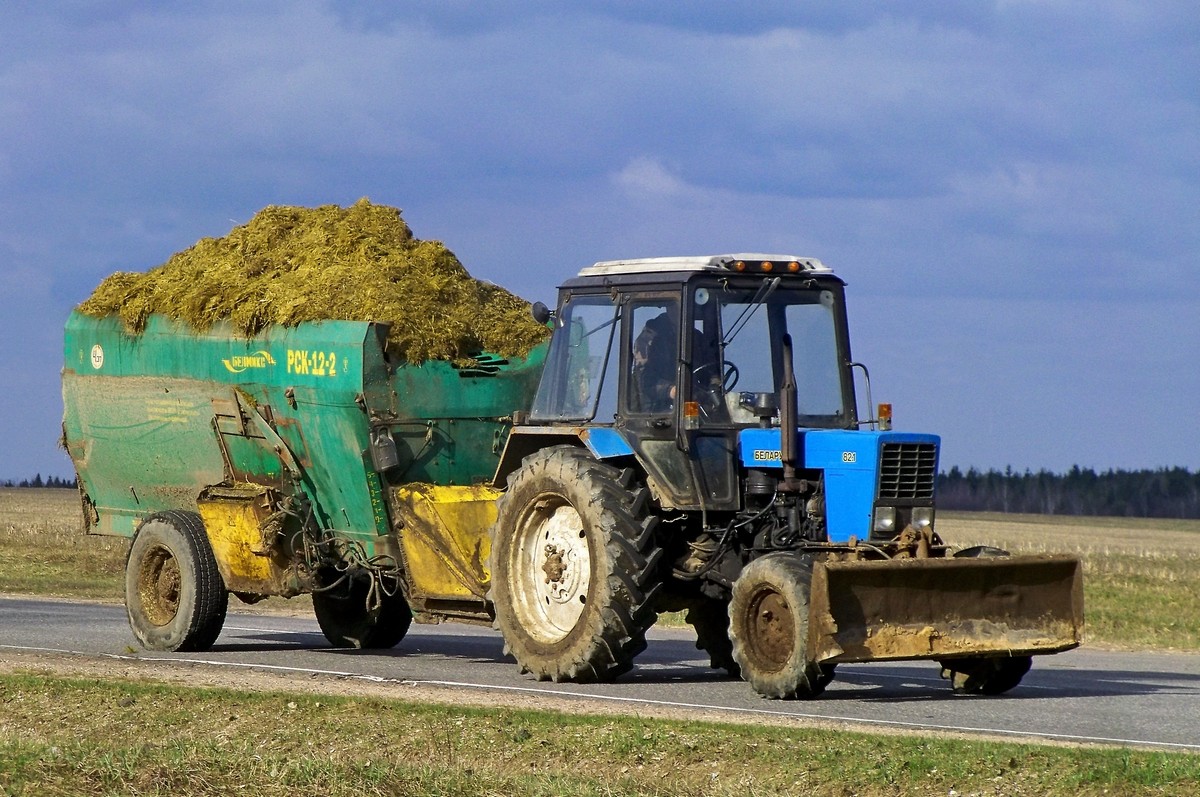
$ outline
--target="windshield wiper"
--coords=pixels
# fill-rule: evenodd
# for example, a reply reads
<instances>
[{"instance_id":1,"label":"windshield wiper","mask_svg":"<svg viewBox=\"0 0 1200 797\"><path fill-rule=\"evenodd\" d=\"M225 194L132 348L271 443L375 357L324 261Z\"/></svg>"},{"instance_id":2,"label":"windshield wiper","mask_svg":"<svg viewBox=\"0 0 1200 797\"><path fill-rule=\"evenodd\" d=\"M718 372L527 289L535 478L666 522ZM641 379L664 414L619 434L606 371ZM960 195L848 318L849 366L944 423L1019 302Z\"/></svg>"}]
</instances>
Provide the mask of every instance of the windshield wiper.
<instances>
[{"instance_id":1,"label":"windshield wiper","mask_svg":"<svg viewBox=\"0 0 1200 797\"><path fill-rule=\"evenodd\" d=\"M743 310L730 327L728 335L721 342L722 349L734 340L734 339L752 318L757 309L765 303L782 281L780 277L765 279L750 302Z\"/></svg>"}]
</instances>

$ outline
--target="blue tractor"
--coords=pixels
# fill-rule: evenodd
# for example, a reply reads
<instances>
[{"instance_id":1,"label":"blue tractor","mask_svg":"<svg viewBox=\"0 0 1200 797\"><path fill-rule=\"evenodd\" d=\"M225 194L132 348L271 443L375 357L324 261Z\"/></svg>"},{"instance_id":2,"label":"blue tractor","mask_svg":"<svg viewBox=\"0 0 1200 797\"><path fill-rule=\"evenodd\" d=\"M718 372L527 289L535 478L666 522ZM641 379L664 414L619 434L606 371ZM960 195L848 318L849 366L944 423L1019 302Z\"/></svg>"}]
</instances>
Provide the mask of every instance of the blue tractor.
<instances>
[{"instance_id":1,"label":"blue tractor","mask_svg":"<svg viewBox=\"0 0 1200 797\"><path fill-rule=\"evenodd\" d=\"M1014 556L990 547L954 551L936 532L935 491L940 439L935 435L892 431L888 404L864 420L856 398L856 371L870 394L866 369L851 359L843 281L816 259L791 256L744 254L600 262L561 285L557 309L535 304L534 315L554 329L541 382L529 413L518 413L501 455L494 486L503 490L491 536L489 597L508 652L539 680L607 681L630 668L659 612L682 611L714 666L745 678L762 696L811 699L826 689L838 663L909 659L935 660L957 691L998 695L1017 685L1035 656L1077 647L1083 631L1080 562L1070 556Z\"/></svg>"}]
</instances>

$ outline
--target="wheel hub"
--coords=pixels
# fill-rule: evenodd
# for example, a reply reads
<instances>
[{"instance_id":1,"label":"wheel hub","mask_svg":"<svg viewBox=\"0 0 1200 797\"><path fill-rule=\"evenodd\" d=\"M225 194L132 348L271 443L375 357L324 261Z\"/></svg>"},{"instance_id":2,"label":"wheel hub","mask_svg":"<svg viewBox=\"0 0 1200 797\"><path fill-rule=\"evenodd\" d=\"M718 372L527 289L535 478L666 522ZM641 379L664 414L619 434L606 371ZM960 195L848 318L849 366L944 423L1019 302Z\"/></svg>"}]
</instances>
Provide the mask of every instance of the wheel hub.
<instances>
[{"instance_id":1,"label":"wheel hub","mask_svg":"<svg viewBox=\"0 0 1200 797\"><path fill-rule=\"evenodd\" d=\"M542 567L546 575L545 584L551 584L561 582L563 578L566 568L563 559L563 552L559 550L553 545L546 545L545 550L546 556L546 560Z\"/></svg>"},{"instance_id":2,"label":"wheel hub","mask_svg":"<svg viewBox=\"0 0 1200 797\"><path fill-rule=\"evenodd\" d=\"M562 639L574 629L586 606L591 578L591 559L586 532L580 515L570 504L560 504L542 507L529 516L520 534L516 567L518 593L514 602L522 617L522 625L534 636L544 642L551 643Z\"/></svg>"},{"instance_id":3,"label":"wheel hub","mask_svg":"<svg viewBox=\"0 0 1200 797\"><path fill-rule=\"evenodd\" d=\"M182 576L177 559L168 549L161 547L148 553L144 559L138 582L138 594L147 620L157 626L164 626L170 623L178 612L182 583Z\"/></svg>"},{"instance_id":4,"label":"wheel hub","mask_svg":"<svg viewBox=\"0 0 1200 797\"><path fill-rule=\"evenodd\" d=\"M790 607L784 596L772 589L763 589L750 603L750 618L748 638L750 651L766 670L775 671L782 669L792 655L795 645L795 624Z\"/></svg>"}]
</instances>

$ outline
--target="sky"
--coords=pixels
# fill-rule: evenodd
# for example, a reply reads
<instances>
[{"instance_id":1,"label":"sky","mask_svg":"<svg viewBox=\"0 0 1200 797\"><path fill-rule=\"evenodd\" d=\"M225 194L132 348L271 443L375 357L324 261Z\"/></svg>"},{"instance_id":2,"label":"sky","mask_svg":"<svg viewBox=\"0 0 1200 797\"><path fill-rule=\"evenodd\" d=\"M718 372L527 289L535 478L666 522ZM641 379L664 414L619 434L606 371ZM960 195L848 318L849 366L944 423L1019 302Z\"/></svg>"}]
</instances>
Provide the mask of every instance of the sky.
<instances>
[{"instance_id":1,"label":"sky","mask_svg":"<svg viewBox=\"0 0 1200 797\"><path fill-rule=\"evenodd\" d=\"M362 197L401 208L417 237L444 241L474 275L551 304L558 284L596 260L749 251L817 256L847 281L853 356L870 367L874 400L892 402L897 429L941 434L943 467L1062 471L1074 465L1102 470L1200 466L1200 6L1185 0L909 0L905 2L634 2L306 0L190 3L11 0L0 6L0 480L73 473L60 449L62 323L104 277L117 270L147 270L205 236L223 236L267 204L347 205Z\"/></svg>"}]
</instances>

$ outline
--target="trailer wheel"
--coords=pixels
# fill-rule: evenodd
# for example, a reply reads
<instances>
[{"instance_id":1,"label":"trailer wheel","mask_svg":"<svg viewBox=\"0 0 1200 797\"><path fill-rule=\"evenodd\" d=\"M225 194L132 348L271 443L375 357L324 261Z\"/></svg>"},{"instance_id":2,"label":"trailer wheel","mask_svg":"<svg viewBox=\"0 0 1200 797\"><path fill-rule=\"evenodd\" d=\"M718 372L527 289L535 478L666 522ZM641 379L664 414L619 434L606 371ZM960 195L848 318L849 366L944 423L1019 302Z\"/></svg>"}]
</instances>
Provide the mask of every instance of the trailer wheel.
<instances>
[{"instance_id":1,"label":"trailer wheel","mask_svg":"<svg viewBox=\"0 0 1200 797\"><path fill-rule=\"evenodd\" d=\"M733 658L740 667L742 676L762 696L781 699L807 699L817 697L832 679L833 669L807 659L809 597L812 571L811 562L792 554L776 553L764 556L751 562L734 583L729 608L729 628Z\"/></svg>"},{"instance_id":2,"label":"trailer wheel","mask_svg":"<svg viewBox=\"0 0 1200 797\"><path fill-rule=\"evenodd\" d=\"M128 554L125 573L125 593L127 613L131 629L138 642L146 649L168 651L202 651L212 646L221 631L227 610L228 596L200 516L196 513L172 510L151 515L139 527Z\"/></svg>"},{"instance_id":3,"label":"trailer wheel","mask_svg":"<svg viewBox=\"0 0 1200 797\"><path fill-rule=\"evenodd\" d=\"M346 576L346 581L329 590L314 592L312 596L315 615L323 634L334 648L388 649L399 643L409 630L413 617L411 611L398 586L394 584L392 593L380 590L377 596L378 605L372 608L368 605L371 582L367 575Z\"/></svg>"},{"instance_id":4,"label":"trailer wheel","mask_svg":"<svg viewBox=\"0 0 1200 797\"><path fill-rule=\"evenodd\" d=\"M647 489L633 484L633 470L620 471L594 460L587 451L562 445L531 454L510 478L506 494L499 500L497 521L492 530L491 597L507 654L513 656L522 670L541 680L584 682L609 680L630 669L635 656L645 648L645 631L655 622L654 598L659 585L656 572L661 553L652 535L657 518L646 516Z\"/></svg>"},{"instance_id":5,"label":"trailer wheel","mask_svg":"<svg viewBox=\"0 0 1200 797\"><path fill-rule=\"evenodd\" d=\"M729 635L729 621L728 602L711 599L702 599L690 606L685 616L685 621L692 626L697 636L696 647L709 655L710 665L713 669L723 670L730 676L736 678L740 676L740 668L733 656L733 645Z\"/></svg>"}]
</instances>

